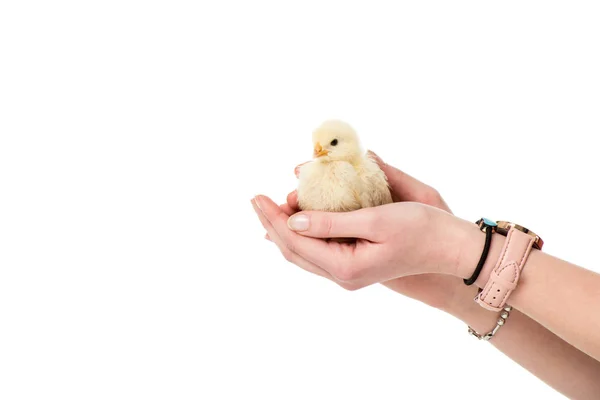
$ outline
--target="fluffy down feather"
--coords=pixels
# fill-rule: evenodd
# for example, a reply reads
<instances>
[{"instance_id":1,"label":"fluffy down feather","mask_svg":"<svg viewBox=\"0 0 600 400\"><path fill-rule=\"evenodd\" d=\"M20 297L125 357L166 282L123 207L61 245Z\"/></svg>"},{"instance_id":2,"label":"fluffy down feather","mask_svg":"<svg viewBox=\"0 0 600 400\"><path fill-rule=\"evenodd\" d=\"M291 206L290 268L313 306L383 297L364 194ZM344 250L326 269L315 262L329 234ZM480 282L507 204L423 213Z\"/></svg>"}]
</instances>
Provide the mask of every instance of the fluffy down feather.
<instances>
[{"instance_id":1,"label":"fluffy down feather","mask_svg":"<svg viewBox=\"0 0 600 400\"><path fill-rule=\"evenodd\" d=\"M299 172L298 198L300 209L305 210L332 211L336 212L349 211L391 203L392 199L386 177L374 160L368 157L361 148L358 136L352 127L345 122L334 120L325 122L313 132L314 160L303 165Z\"/></svg>"}]
</instances>

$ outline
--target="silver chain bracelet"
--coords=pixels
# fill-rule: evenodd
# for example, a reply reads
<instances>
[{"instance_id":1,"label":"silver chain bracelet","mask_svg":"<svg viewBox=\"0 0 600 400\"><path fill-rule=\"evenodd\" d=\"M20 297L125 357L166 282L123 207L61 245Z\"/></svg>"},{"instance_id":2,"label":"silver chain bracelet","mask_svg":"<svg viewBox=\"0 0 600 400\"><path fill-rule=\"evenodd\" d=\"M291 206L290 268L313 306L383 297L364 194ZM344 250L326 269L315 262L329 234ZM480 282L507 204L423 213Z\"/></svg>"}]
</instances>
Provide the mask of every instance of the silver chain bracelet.
<instances>
[{"instance_id":1,"label":"silver chain bracelet","mask_svg":"<svg viewBox=\"0 0 600 400\"><path fill-rule=\"evenodd\" d=\"M479 340L489 341L505 323L509 316L512 309L512 306L506 306L501 313L493 330L487 333L482 335L477 332L472 328L468 325L468 333L475 337Z\"/></svg>"}]
</instances>

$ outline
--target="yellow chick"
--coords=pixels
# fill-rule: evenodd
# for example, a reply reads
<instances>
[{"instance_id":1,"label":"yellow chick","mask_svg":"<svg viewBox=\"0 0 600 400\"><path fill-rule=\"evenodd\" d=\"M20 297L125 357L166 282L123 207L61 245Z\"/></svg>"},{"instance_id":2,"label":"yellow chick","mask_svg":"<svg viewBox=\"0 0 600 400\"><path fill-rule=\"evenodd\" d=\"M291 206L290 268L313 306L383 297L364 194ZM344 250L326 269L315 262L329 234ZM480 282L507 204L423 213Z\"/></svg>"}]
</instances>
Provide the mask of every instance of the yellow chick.
<instances>
[{"instance_id":1,"label":"yellow chick","mask_svg":"<svg viewBox=\"0 0 600 400\"><path fill-rule=\"evenodd\" d=\"M351 126L344 122L336 120L330 120L325 122L314 131L312 136L314 148L314 160L301 166L299 171L298 200L301 210L311 210L337 212L349 211L391 203L392 199L386 176L375 161L368 157L363 151L357 134Z\"/></svg>"}]
</instances>

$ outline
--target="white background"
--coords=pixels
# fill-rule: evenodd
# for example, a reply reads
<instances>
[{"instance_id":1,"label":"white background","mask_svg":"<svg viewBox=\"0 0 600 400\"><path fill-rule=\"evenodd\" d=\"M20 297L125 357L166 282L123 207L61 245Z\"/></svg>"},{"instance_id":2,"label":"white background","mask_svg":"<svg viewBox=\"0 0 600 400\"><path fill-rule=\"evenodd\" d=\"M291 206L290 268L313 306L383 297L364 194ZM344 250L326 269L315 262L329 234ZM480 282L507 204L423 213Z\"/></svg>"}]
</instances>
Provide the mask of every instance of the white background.
<instances>
[{"instance_id":1,"label":"white background","mask_svg":"<svg viewBox=\"0 0 600 400\"><path fill-rule=\"evenodd\" d=\"M493 348L468 336L463 323L377 285L351 293L286 263L263 233L248 200L262 192L281 202L296 183L292 168L312 155L310 132L325 118L343 118L356 127L366 145L388 161L440 190L456 214L471 221L483 216L517 221L538 231L547 242L546 251L599 272L596 252L600 121L600 11L596 2L455 2L443 1L381 2L149 1L57 2L2 1L0 11L0 399L409 399L472 398L485 392L485 399L527 398L559 399L563 398ZM482 364L498 366L492 374L477 367Z\"/></svg>"}]
</instances>

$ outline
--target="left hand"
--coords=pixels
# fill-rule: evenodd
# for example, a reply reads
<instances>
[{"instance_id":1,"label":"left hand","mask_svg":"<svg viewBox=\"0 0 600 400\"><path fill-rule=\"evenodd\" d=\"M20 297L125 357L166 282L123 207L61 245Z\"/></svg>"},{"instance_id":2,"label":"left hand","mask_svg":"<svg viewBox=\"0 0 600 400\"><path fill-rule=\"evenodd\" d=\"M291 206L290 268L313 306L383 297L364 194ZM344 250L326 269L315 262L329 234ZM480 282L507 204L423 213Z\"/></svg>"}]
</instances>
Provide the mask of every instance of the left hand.
<instances>
[{"instance_id":1,"label":"left hand","mask_svg":"<svg viewBox=\"0 0 600 400\"><path fill-rule=\"evenodd\" d=\"M276 243L287 260L309 271L331 279L345 288L351 290L405 276L429 273L439 273L458 275L457 266L462 244L461 230L472 228L472 224L462 220L445 211L421 203L403 202L342 213L312 212L295 213L288 205L279 207L267 196L257 196L252 203L257 214L272 241ZM323 238L357 238L356 242L350 244L323 240Z\"/></svg>"}]
</instances>

